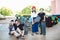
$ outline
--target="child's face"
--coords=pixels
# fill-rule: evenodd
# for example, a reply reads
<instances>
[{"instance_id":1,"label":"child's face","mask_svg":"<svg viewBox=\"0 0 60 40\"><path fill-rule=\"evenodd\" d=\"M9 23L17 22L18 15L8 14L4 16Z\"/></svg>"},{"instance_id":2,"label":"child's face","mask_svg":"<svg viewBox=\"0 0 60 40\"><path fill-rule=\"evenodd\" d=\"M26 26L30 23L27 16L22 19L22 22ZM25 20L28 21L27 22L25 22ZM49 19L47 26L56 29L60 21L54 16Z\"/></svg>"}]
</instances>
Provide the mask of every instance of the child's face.
<instances>
[{"instance_id":1,"label":"child's face","mask_svg":"<svg viewBox=\"0 0 60 40\"><path fill-rule=\"evenodd\" d=\"M42 9L39 11L44 11Z\"/></svg>"},{"instance_id":2,"label":"child's face","mask_svg":"<svg viewBox=\"0 0 60 40\"><path fill-rule=\"evenodd\" d=\"M18 21L14 22L17 24L18 24Z\"/></svg>"},{"instance_id":3,"label":"child's face","mask_svg":"<svg viewBox=\"0 0 60 40\"><path fill-rule=\"evenodd\" d=\"M31 9L34 11L36 11L36 8Z\"/></svg>"}]
</instances>

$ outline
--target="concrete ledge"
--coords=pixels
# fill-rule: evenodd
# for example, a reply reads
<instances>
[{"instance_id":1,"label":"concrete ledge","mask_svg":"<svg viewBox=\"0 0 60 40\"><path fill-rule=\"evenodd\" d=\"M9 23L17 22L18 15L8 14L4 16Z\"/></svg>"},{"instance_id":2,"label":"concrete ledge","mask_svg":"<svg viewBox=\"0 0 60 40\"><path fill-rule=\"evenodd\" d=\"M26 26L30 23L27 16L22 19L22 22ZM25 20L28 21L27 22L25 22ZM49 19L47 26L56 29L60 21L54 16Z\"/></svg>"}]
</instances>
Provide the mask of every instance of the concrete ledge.
<instances>
[{"instance_id":1,"label":"concrete ledge","mask_svg":"<svg viewBox=\"0 0 60 40\"><path fill-rule=\"evenodd\" d=\"M0 20L5 20L7 18L0 18Z\"/></svg>"}]
</instances>

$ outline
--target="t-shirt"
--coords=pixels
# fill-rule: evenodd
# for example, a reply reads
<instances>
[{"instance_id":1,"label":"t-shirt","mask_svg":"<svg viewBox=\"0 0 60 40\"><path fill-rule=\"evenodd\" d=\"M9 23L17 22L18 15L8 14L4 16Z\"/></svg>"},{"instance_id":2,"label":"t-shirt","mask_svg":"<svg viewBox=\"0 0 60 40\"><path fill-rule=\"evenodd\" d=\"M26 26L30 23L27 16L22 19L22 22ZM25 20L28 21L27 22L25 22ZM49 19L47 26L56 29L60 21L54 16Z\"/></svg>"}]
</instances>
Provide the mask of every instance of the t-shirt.
<instances>
[{"instance_id":1,"label":"t-shirt","mask_svg":"<svg viewBox=\"0 0 60 40\"><path fill-rule=\"evenodd\" d=\"M14 28L16 31L18 27L20 30L24 30L23 29L24 24L22 24L16 25L14 22Z\"/></svg>"},{"instance_id":2,"label":"t-shirt","mask_svg":"<svg viewBox=\"0 0 60 40\"><path fill-rule=\"evenodd\" d=\"M40 12L39 14L38 12L38 16L40 16L41 20L39 21L43 21L45 16L45 13L44 12Z\"/></svg>"},{"instance_id":3,"label":"t-shirt","mask_svg":"<svg viewBox=\"0 0 60 40\"><path fill-rule=\"evenodd\" d=\"M32 14L31 12L31 18L37 17L37 13L33 12Z\"/></svg>"},{"instance_id":4,"label":"t-shirt","mask_svg":"<svg viewBox=\"0 0 60 40\"><path fill-rule=\"evenodd\" d=\"M17 26L20 30L25 30L23 28L24 24L20 24Z\"/></svg>"},{"instance_id":5,"label":"t-shirt","mask_svg":"<svg viewBox=\"0 0 60 40\"><path fill-rule=\"evenodd\" d=\"M10 22L9 25L9 27L13 26L13 22Z\"/></svg>"},{"instance_id":6,"label":"t-shirt","mask_svg":"<svg viewBox=\"0 0 60 40\"><path fill-rule=\"evenodd\" d=\"M15 30L17 30L17 25L14 23L13 25Z\"/></svg>"}]
</instances>

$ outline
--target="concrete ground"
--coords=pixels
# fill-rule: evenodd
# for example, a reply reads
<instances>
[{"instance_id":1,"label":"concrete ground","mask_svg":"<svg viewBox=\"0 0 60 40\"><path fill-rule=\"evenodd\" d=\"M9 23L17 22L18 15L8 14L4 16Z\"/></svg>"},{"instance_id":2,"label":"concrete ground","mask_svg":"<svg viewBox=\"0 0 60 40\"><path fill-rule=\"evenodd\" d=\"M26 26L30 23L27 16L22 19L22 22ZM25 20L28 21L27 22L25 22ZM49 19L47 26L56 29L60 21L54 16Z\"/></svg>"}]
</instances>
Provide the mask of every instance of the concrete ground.
<instances>
[{"instance_id":1,"label":"concrete ground","mask_svg":"<svg viewBox=\"0 0 60 40\"><path fill-rule=\"evenodd\" d=\"M0 24L0 40L56 40L60 40L60 23L59 23L53 27L49 28L46 28L46 36L40 35L40 34L32 36L30 32L28 33L30 34L26 35L24 39L18 38L20 39L18 39L14 36L10 36L8 33L8 23L3 23L5 24Z\"/></svg>"}]
</instances>

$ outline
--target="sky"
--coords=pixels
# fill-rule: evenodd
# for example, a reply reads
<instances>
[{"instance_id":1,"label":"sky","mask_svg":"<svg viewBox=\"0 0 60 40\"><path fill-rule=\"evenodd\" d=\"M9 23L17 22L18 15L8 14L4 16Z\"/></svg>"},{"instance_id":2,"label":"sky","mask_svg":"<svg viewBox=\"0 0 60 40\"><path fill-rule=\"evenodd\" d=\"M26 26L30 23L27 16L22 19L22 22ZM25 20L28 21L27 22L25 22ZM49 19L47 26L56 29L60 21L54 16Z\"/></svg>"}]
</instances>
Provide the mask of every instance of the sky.
<instances>
[{"instance_id":1,"label":"sky","mask_svg":"<svg viewBox=\"0 0 60 40\"><path fill-rule=\"evenodd\" d=\"M50 4L51 6L51 0L0 0L0 9L1 7L5 7L9 8L14 12L19 11L20 9L20 11L26 7L26 6L33 5L37 7L38 8L42 7L45 8L49 6Z\"/></svg>"}]
</instances>

